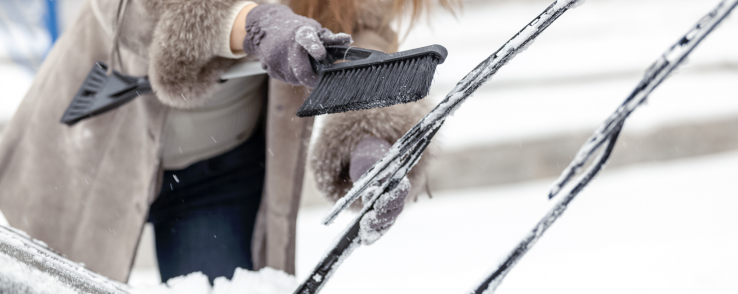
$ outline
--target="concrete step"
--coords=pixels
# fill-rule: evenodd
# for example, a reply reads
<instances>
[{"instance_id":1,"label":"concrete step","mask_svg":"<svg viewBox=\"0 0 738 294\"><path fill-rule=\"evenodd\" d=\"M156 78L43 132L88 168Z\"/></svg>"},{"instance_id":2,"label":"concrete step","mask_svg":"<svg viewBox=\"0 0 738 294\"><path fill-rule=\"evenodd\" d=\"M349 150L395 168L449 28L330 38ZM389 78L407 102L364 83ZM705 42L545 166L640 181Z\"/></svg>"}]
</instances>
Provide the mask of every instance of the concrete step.
<instances>
[{"instance_id":1,"label":"concrete step","mask_svg":"<svg viewBox=\"0 0 738 294\"><path fill-rule=\"evenodd\" d=\"M472 146L445 151L441 151L430 167L430 190L443 190L498 185L559 176L582 145L592 135L591 131L553 137L534 139L490 145ZM627 125L620 137L607 166L611 168L646 162L657 162L719 153L738 149L738 117L670 126L646 132L628 132Z\"/></svg>"}]
</instances>

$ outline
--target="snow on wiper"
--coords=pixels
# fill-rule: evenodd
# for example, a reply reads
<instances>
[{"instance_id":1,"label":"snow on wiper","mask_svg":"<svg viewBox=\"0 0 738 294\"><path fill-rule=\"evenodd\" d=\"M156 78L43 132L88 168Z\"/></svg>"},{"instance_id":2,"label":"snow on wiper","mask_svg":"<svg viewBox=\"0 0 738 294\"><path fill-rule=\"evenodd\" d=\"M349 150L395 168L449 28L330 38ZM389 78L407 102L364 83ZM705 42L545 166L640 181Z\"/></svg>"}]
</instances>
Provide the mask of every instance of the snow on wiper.
<instances>
[{"instance_id":1,"label":"snow on wiper","mask_svg":"<svg viewBox=\"0 0 738 294\"><path fill-rule=\"evenodd\" d=\"M294 293L298 294L307 294L318 293L339 266L360 244L359 232L361 218L372 209L379 196L395 188L417 162L433 137L450 115L477 89L518 53L524 50L542 32L567 10L582 3L576 0L560 0L553 3L496 51L465 76L441 102L391 147L387 154L354 183L353 187L326 215L323 220L323 224L330 224L340 212L365 193L371 193L361 212L335 240L313 271Z\"/></svg>"},{"instance_id":2,"label":"snow on wiper","mask_svg":"<svg viewBox=\"0 0 738 294\"><path fill-rule=\"evenodd\" d=\"M606 120L584 144L577 155L563 172L560 178L555 181L549 194L549 198L558 194L566 185L583 167L597 150L605 144L604 149L595 157L593 162L584 172L569 191L563 195L553 207L508 255L491 274L486 277L471 293L476 294L492 294L501 283L506 275L542 236L545 231L564 213L569 204L599 172L606 163L614 147L623 125L628 116L646 100L648 96L692 51L738 4L738 0L727 0L722 2L712 11L701 19L692 29L661 55L653 65L647 69L645 76L617 110L611 115Z\"/></svg>"},{"instance_id":3,"label":"snow on wiper","mask_svg":"<svg viewBox=\"0 0 738 294\"><path fill-rule=\"evenodd\" d=\"M445 121L447 117L453 115L454 111L485 82L518 53L525 50L532 41L561 15L570 8L576 7L583 3L583 0L561 0L555 2L511 38L500 48L477 66L459 82L451 92L430 112L391 147L387 154L354 183L353 188L333 206L323 219L323 224L330 224L338 214L366 192L372 193L371 203L383 193L394 188L416 163L432 138ZM379 179L390 179L381 183Z\"/></svg>"}]
</instances>

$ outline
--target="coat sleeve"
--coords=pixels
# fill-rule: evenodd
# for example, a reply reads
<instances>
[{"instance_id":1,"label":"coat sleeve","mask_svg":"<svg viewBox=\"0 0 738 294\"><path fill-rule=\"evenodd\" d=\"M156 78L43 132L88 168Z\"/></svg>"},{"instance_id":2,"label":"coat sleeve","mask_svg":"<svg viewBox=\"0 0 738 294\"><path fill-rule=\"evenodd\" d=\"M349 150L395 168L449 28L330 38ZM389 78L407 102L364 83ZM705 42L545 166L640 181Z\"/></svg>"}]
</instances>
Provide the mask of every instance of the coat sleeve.
<instances>
[{"instance_id":1,"label":"coat sleeve","mask_svg":"<svg viewBox=\"0 0 738 294\"><path fill-rule=\"evenodd\" d=\"M326 115L320 128L317 140L312 147L309 158L315 177L317 188L333 201L340 199L350 190L353 184L349 175L349 167L351 151L357 143L367 136L372 136L381 138L393 144L400 138L429 112L432 105L429 100L425 99L412 103L395 105L388 107ZM416 200L419 195L425 191L427 162L430 155L427 149L414 168L409 172L408 177L412 185L408 200ZM356 209L362 206L360 199L352 204L352 208Z\"/></svg>"},{"instance_id":2,"label":"coat sleeve","mask_svg":"<svg viewBox=\"0 0 738 294\"><path fill-rule=\"evenodd\" d=\"M184 0L152 0L149 5L159 13L159 19L155 27L149 53L149 76L152 87L163 104L181 108L190 108L200 106L217 88L221 73L237 62L237 60L218 56L222 51L224 30L230 31L232 24L232 11L244 3L238 0L188 1Z\"/></svg>"}]
</instances>

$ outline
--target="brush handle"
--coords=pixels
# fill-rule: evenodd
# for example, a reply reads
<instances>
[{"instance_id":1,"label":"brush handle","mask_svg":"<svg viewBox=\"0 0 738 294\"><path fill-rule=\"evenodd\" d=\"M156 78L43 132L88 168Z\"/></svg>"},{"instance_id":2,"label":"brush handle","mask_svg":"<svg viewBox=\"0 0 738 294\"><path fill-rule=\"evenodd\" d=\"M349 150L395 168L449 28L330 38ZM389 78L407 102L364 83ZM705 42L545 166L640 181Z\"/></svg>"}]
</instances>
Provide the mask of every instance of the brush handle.
<instances>
[{"instance_id":1,"label":"brush handle","mask_svg":"<svg viewBox=\"0 0 738 294\"><path fill-rule=\"evenodd\" d=\"M257 61L251 61L237 64L233 66L224 72L220 77L222 80L226 80L243 77L257 75L261 74L265 74L268 72L261 67L261 62Z\"/></svg>"},{"instance_id":2,"label":"brush handle","mask_svg":"<svg viewBox=\"0 0 738 294\"><path fill-rule=\"evenodd\" d=\"M328 72L344 70L359 67L370 66L374 64L409 59L419 56L424 56L430 54L434 55L439 60L438 64L442 64L448 54L446 48L440 45L431 45L423 47L389 54L379 51L356 47L340 46L326 46L327 56L322 60L318 61L310 57L311 65L315 73L321 75ZM341 60L351 61L352 62L334 63Z\"/></svg>"},{"instance_id":3,"label":"brush handle","mask_svg":"<svg viewBox=\"0 0 738 294\"><path fill-rule=\"evenodd\" d=\"M365 59L374 56L372 60L376 59L377 56L382 55L388 55L382 52L373 50L356 47L342 46L326 46L326 57L321 60L316 60L311 56L309 57L313 71L316 73L321 74L327 70L333 68L336 61L346 60L347 61L353 61Z\"/></svg>"}]
</instances>

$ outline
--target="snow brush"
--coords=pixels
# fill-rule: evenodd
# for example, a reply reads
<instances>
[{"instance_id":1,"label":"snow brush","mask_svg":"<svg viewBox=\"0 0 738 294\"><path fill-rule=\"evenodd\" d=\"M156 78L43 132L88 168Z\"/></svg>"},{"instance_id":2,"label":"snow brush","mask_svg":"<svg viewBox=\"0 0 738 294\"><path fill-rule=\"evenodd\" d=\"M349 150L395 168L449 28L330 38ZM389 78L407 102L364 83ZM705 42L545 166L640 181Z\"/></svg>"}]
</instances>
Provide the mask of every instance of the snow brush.
<instances>
[{"instance_id":1,"label":"snow brush","mask_svg":"<svg viewBox=\"0 0 738 294\"><path fill-rule=\"evenodd\" d=\"M447 51L442 45L431 45L410 50L388 54L377 51L355 47L337 46L326 46L327 54L325 59L318 61L311 58L311 64L314 71L320 75L318 83L298 111L297 116L304 117L389 106L402 103L414 102L427 96L429 92L436 66L443 63L447 55ZM343 60L347 62L335 63Z\"/></svg>"},{"instance_id":2,"label":"snow brush","mask_svg":"<svg viewBox=\"0 0 738 294\"><path fill-rule=\"evenodd\" d=\"M139 96L152 93L152 89L148 77L137 77L125 75L113 69L112 75L107 75L108 65L99 61L94 65L62 117L61 122L71 126L82 120L101 114L121 106ZM235 78L267 73L261 67L259 62L245 62L234 65L220 76L223 81Z\"/></svg>"},{"instance_id":3,"label":"snow brush","mask_svg":"<svg viewBox=\"0 0 738 294\"><path fill-rule=\"evenodd\" d=\"M320 61L310 58L312 68L320 77L318 84L296 114L302 117L322 114L389 106L400 103L414 102L428 95L433 76L437 65L443 63L447 55L447 50L438 44L391 54L356 47L328 46L326 58ZM108 66L102 62L96 62L62 117L61 122L71 126L82 120L115 109L141 95L152 93L148 77L138 77L128 76L114 70L110 76L106 75ZM224 80L266 73L256 62L247 62L235 65L220 77Z\"/></svg>"},{"instance_id":4,"label":"snow brush","mask_svg":"<svg viewBox=\"0 0 738 294\"><path fill-rule=\"evenodd\" d=\"M479 64L454 87L441 102L392 146L385 156L356 181L350 191L336 203L323 219L324 224L330 224L339 213L364 194L368 193L364 207L358 215L335 241L313 271L296 290L294 294L309 294L318 293L344 260L361 244L359 234L361 218L372 210L374 205L381 195L395 188L417 162L431 140L449 116L484 83L488 80L503 66L529 45L541 33L570 8L578 6L581 0L559 0L552 4L490 56Z\"/></svg>"}]
</instances>

